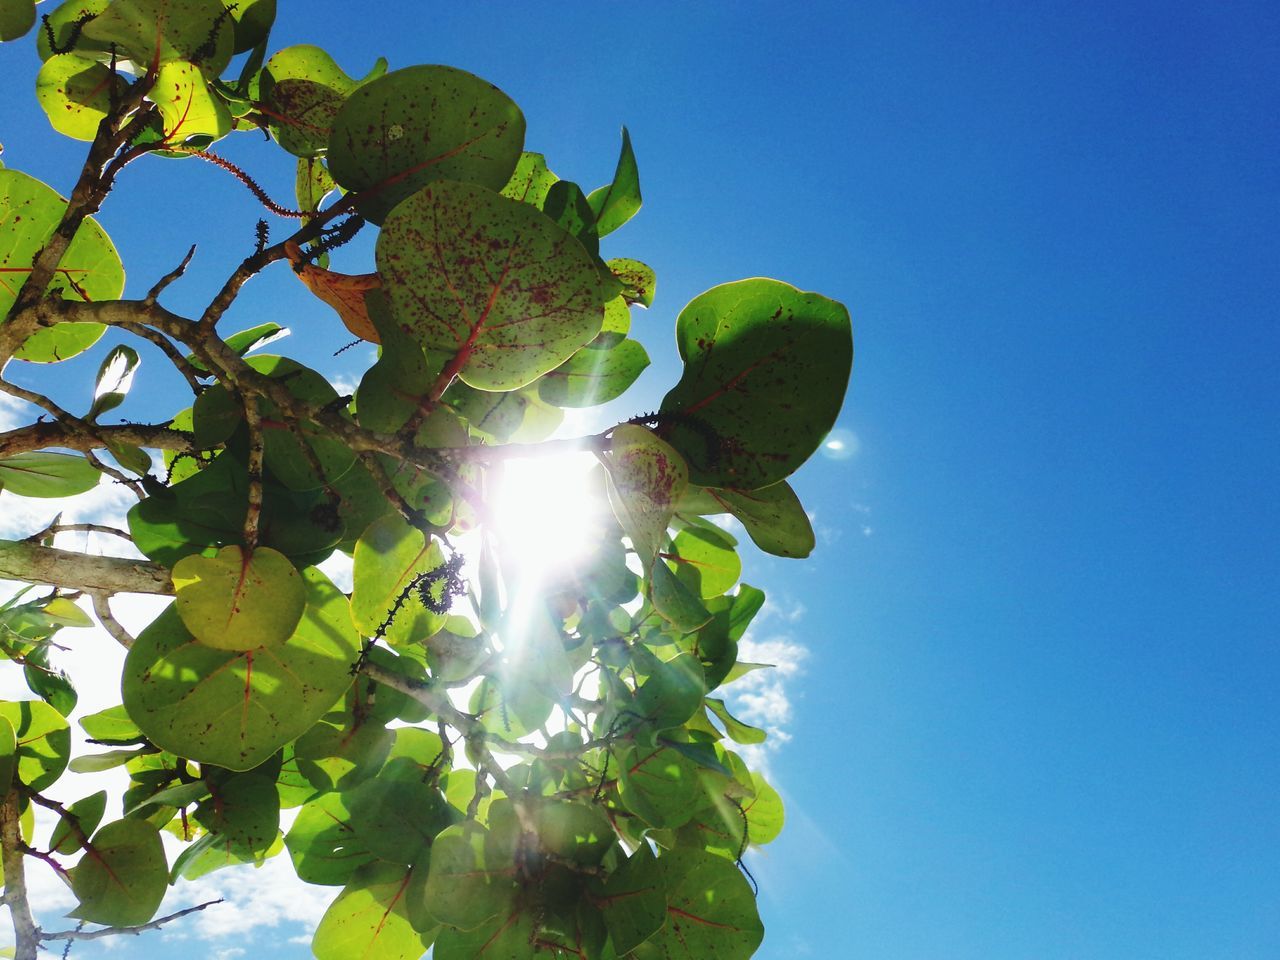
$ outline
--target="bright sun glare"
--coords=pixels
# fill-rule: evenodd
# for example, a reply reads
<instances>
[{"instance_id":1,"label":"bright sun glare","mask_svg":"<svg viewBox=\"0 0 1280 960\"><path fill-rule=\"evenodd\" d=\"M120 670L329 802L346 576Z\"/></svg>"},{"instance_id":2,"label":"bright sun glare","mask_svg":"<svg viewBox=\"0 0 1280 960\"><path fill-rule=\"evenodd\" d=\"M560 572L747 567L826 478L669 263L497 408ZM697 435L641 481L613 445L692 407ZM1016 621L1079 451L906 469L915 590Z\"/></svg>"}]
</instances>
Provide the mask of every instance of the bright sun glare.
<instances>
[{"instance_id":1,"label":"bright sun glare","mask_svg":"<svg viewBox=\"0 0 1280 960\"><path fill-rule=\"evenodd\" d=\"M522 581L536 580L564 570L589 554L596 546L601 511L609 509L591 481L590 472L596 461L589 453L511 459L504 463L490 502L493 510L493 529L497 534L504 563L519 569Z\"/></svg>"}]
</instances>

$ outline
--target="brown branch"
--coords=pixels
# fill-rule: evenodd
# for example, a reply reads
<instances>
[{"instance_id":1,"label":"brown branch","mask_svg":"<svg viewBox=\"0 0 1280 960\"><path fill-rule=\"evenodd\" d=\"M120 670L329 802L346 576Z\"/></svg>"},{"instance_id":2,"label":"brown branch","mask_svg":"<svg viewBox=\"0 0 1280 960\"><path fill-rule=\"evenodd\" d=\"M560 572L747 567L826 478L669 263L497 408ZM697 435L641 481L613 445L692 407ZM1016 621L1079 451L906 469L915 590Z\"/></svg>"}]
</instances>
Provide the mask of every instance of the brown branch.
<instances>
[{"instance_id":1,"label":"brown branch","mask_svg":"<svg viewBox=\"0 0 1280 960\"><path fill-rule=\"evenodd\" d=\"M116 935L139 935L145 932L158 929L164 924L206 909L211 906L223 903L223 899L219 898L190 907L140 925L111 927L90 931L75 930L52 932L38 932L38 936L41 941L63 940L68 941L82 941L93 940Z\"/></svg>"},{"instance_id":2,"label":"brown branch","mask_svg":"<svg viewBox=\"0 0 1280 960\"><path fill-rule=\"evenodd\" d=\"M3 851L4 901L10 911L16 943L15 960L36 960L39 932L32 915L27 893L24 858L21 852L23 843L21 833L19 805L20 799L17 789L10 789L0 803L0 847Z\"/></svg>"},{"instance_id":3,"label":"brown branch","mask_svg":"<svg viewBox=\"0 0 1280 960\"><path fill-rule=\"evenodd\" d=\"M243 537L246 557L251 555L257 546L259 535L259 524L263 503L263 479L264 443L262 417L258 397L254 395L242 395L243 406L249 437L247 464L248 483L247 506L243 524Z\"/></svg>"},{"instance_id":4,"label":"brown branch","mask_svg":"<svg viewBox=\"0 0 1280 960\"><path fill-rule=\"evenodd\" d=\"M109 595L101 592L94 592L90 594L94 611L102 627L123 647L127 650L132 648L135 639L115 618L109 606Z\"/></svg>"},{"instance_id":5,"label":"brown branch","mask_svg":"<svg viewBox=\"0 0 1280 960\"><path fill-rule=\"evenodd\" d=\"M179 265L163 277L150 289L142 302L149 306L154 305L163 291L171 284L182 276L193 257L197 246L193 244Z\"/></svg>"},{"instance_id":6,"label":"brown branch","mask_svg":"<svg viewBox=\"0 0 1280 960\"><path fill-rule=\"evenodd\" d=\"M193 436L187 432L174 430L162 424L95 425L91 431L83 431L71 424L58 421L45 421L0 433L0 458L18 453L49 448L60 448L85 451L105 448L111 443L158 449L189 452L195 449Z\"/></svg>"},{"instance_id":7,"label":"brown branch","mask_svg":"<svg viewBox=\"0 0 1280 960\"><path fill-rule=\"evenodd\" d=\"M0 578L80 590L87 593L137 593L169 596L174 593L169 570L160 564L151 561L92 555L18 541L0 540Z\"/></svg>"}]
</instances>

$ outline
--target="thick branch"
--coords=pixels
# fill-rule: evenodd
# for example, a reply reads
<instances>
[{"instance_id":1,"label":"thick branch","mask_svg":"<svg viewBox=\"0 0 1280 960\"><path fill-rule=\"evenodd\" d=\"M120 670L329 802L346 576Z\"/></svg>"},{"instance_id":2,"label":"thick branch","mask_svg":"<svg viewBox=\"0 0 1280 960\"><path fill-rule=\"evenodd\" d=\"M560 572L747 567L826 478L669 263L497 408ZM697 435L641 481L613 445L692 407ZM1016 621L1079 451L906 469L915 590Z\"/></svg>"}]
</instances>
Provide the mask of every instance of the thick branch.
<instances>
[{"instance_id":1,"label":"thick branch","mask_svg":"<svg viewBox=\"0 0 1280 960\"><path fill-rule=\"evenodd\" d=\"M0 433L0 458L22 452L51 448L60 448L86 451L104 448L107 442L157 449L180 451L191 451L195 449L192 435L188 432L173 430L162 424L95 425L92 431L81 430L75 424L58 421L44 421Z\"/></svg>"},{"instance_id":2,"label":"thick branch","mask_svg":"<svg viewBox=\"0 0 1280 960\"><path fill-rule=\"evenodd\" d=\"M46 584L93 593L136 593L162 595L172 595L174 591L168 568L150 561L91 555L31 543L0 540L0 578L39 584Z\"/></svg>"},{"instance_id":3,"label":"thick branch","mask_svg":"<svg viewBox=\"0 0 1280 960\"><path fill-rule=\"evenodd\" d=\"M19 795L16 789L10 789L0 803L0 846L3 850L4 900L10 911L16 940L15 959L20 960L36 960L39 933L31 912L27 894L20 822Z\"/></svg>"}]
</instances>

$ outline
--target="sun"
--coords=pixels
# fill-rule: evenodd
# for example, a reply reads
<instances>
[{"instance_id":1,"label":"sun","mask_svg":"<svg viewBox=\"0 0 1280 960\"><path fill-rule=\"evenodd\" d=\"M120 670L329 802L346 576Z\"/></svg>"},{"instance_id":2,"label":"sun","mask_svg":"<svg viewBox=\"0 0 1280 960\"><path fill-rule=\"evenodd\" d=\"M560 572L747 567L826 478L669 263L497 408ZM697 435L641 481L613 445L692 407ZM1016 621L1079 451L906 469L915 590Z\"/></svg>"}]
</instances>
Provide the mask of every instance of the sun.
<instances>
[{"instance_id":1,"label":"sun","mask_svg":"<svg viewBox=\"0 0 1280 960\"><path fill-rule=\"evenodd\" d=\"M605 501L595 458L586 451L508 459L498 468L488 500L503 567L525 583L545 581L571 568L594 552L601 535L602 522L609 507Z\"/></svg>"}]
</instances>

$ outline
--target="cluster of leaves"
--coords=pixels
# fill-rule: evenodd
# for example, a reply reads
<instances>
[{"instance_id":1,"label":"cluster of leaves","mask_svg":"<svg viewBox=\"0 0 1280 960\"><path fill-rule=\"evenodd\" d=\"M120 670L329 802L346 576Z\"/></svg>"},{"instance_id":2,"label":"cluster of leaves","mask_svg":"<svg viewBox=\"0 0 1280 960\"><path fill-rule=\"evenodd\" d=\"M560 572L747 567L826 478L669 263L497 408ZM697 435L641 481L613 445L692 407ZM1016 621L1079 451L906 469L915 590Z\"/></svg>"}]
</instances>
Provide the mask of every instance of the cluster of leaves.
<instances>
[{"instance_id":1,"label":"cluster of leaves","mask_svg":"<svg viewBox=\"0 0 1280 960\"><path fill-rule=\"evenodd\" d=\"M109 475L139 494L127 517L128 537L176 600L129 645L120 705L78 721L103 752L70 758L71 681L47 666L56 630L88 624L65 590L78 588L75 565L27 578L62 590L0 609L0 651L25 669L35 700L0 704L0 818L9 906L25 853L60 869L80 902L71 916L121 929L151 922L170 883L287 853L302 881L340 888L313 939L316 957L416 958L432 943L437 960L522 957L749 958L764 935L740 857L776 836L784 818L778 794L734 750L765 735L732 716L718 690L759 665L739 662L738 644L765 596L740 580L736 541L707 517L732 513L763 551L801 558L814 546L808 519L786 479L813 453L837 417L851 365L849 316L841 304L769 279L715 286L680 312L676 332L684 373L658 409L581 442L600 462L594 481L613 509L589 557L527 598L487 527L489 473L514 451L547 440L568 407L589 407L619 397L650 361L629 332L632 309L653 302L654 272L636 259L602 259L599 242L640 209L639 174L627 132L612 183L590 192L554 175L541 154L524 151L524 115L505 93L460 69L423 65L351 78L320 48L299 45L267 54L275 0L69 0L38 27L38 97L56 131L91 142L89 165L69 200L27 173L0 169L0 335L12 335L3 359L52 364L92 348L109 323L162 353L192 384L192 402L146 434L98 424L128 390L140 361L132 345L110 351L84 416L42 403L53 419L0 437L32 448L0 456L0 486L18 496L70 497ZM112 242L91 216L125 165L143 155L211 159L235 173L273 213L302 221L288 240L268 247L266 234L200 318L177 317L155 301L180 268L142 301L122 301L123 269ZM354 334L381 347L353 397L341 396L323 375L285 357L248 353L283 332L271 323L225 337L218 327L248 277L276 262L288 264ZM209 147L237 131L265 129L296 166L296 212L287 209ZM47 793L64 773L125 768L131 783L110 817L102 791L64 805ZM376 272L352 277L329 270L329 254L365 223L377 227ZM346 594L316 567L338 550L352 557L353 588ZM60 821L45 849L32 846L32 806L55 810ZM22 3L5 6L4 38L22 33L35 20ZM20 941L56 938L14 918ZM166 451L159 477L147 447ZM182 848L170 863L163 832Z\"/></svg>"}]
</instances>

